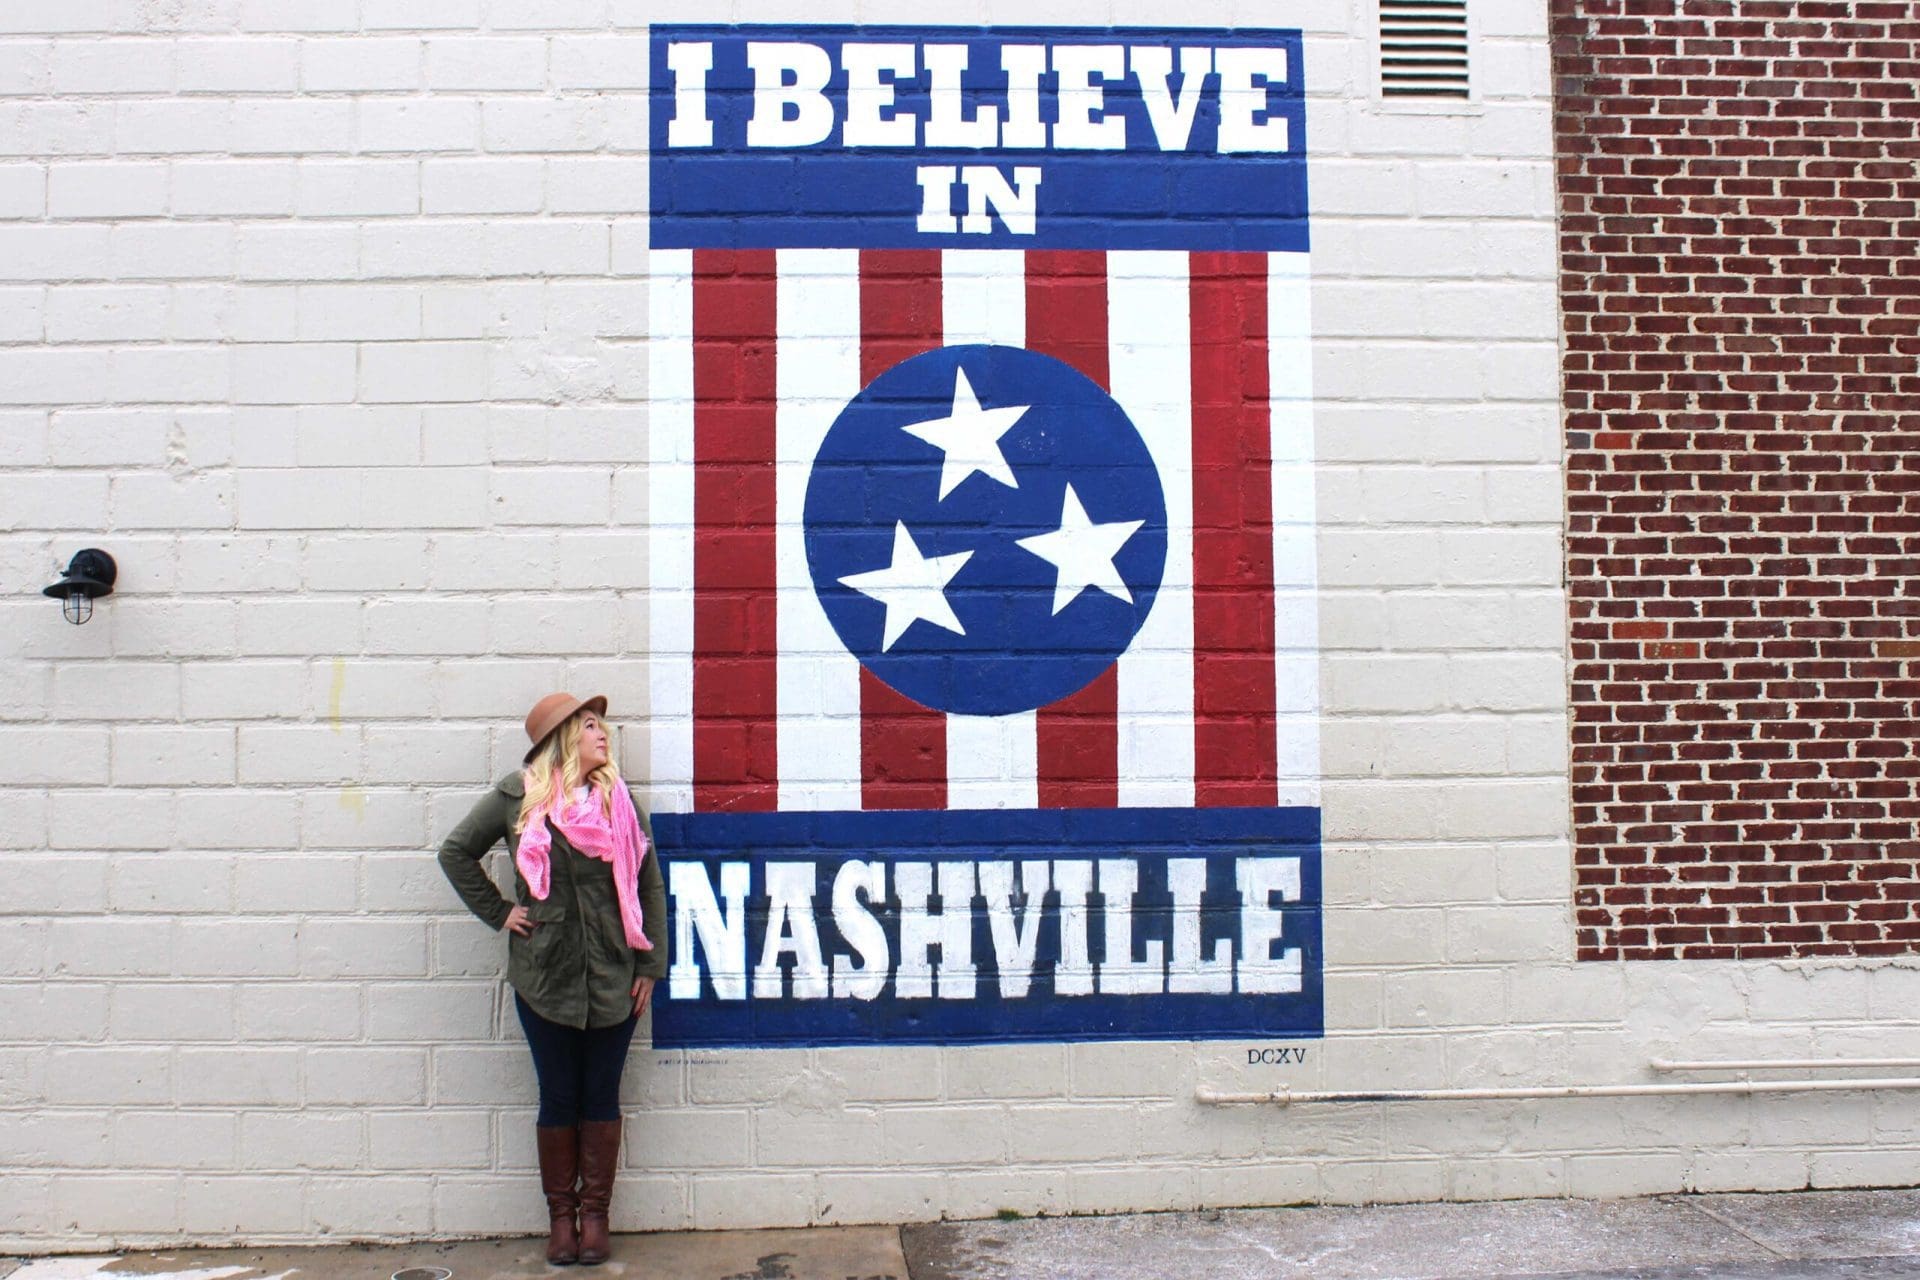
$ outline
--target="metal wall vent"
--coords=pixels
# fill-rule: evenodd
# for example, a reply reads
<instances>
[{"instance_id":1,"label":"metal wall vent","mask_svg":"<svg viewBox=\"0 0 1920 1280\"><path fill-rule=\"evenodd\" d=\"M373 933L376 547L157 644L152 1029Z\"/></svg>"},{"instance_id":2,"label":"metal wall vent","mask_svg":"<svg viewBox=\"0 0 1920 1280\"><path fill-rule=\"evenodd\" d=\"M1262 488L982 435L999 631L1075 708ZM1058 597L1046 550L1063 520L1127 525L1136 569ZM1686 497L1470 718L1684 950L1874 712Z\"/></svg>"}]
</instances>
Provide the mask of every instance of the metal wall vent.
<instances>
[{"instance_id":1,"label":"metal wall vent","mask_svg":"<svg viewBox=\"0 0 1920 1280\"><path fill-rule=\"evenodd\" d=\"M1381 68L1383 95L1390 98L1436 98L1465 99L1469 96L1466 0L1380 0Z\"/></svg>"}]
</instances>

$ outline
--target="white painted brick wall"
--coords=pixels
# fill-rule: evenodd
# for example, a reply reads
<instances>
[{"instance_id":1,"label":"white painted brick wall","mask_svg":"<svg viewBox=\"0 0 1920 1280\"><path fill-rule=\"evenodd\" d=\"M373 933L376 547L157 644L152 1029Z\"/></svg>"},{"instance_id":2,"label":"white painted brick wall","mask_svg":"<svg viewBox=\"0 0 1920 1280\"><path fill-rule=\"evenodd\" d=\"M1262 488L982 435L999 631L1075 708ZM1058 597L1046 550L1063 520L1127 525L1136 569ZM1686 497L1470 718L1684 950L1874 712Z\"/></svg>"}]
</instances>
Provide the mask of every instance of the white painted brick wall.
<instances>
[{"instance_id":1,"label":"white painted brick wall","mask_svg":"<svg viewBox=\"0 0 1920 1280\"><path fill-rule=\"evenodd\" d=\"M0 847L19 862L0 925L0 1251L146 1241L422 1236L537 1229L530 1064L499 986L500 942L459 911L427 852L487 779L517 760L524 707L554 686L607 689L617 716L645 713L645 21L713 19L697 0L204 0L142 7L99 0L11 0L0 6L0 769ZM1280 15L1198 0L1178 21L1299 23L1308 33L1326 831L1327 1038L1289 1066L1249 1066L1242 1043L634 1054L624 1090L633 1127L616 1213L621 1228L781 1224L1284 1202L1714 1190L1909 1181L1920 1125L1899 1097L1212 1111L1191 1104L1193 1090L1634 1081L1662 1053L1872 1055L1920 1051L1920 970L1908 965L1572 965L1551 129L1542 5L1475 0L1477 99L1452 111L1395 110L1376 101L1366 2L1314 0ZM976 0L942 15L963 22L1163 23L1167 8L1141 0ZM118 555L122 590L80 631L34 594L81 545ZM741 1L736 20L925 21L909 0L839 8Z\"/></svg>"}]
</instances>

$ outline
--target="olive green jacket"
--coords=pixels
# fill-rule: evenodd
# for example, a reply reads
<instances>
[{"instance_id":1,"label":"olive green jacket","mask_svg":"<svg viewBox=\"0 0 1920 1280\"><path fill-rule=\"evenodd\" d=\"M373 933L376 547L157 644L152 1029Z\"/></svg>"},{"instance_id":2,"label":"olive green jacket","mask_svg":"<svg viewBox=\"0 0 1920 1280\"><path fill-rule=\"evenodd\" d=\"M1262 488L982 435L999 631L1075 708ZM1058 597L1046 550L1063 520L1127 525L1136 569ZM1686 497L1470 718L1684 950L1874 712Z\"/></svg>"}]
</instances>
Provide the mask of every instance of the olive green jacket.
<instances>
[{"instance_id":1,"label":"olive green jacket","mask_svg":"<svg viewBox=\"0 0 1920 1280\"><path fill-rule=\"evenodd\" d=\"M578 852L556 828L552 833L550 892L545 900L535 900L516 867L514 902L505 899L479 863L503 839L511 855L517 851L518 835L512 831L525 792L519 771L501 778L444 840L438 854L439 865L467 907L492 929L502 929L515 902L526 907L535 927L530 937L509 934L508 982L535 1012L549 1021L578 1028L609 1026L623 1022L632 1012L632 984L637 977L664 978L667 972L667 908L665 887L647 813L635 797L635 807L648 842L638 878L644 930L653 950L642 952L628 946L621 921L611 864Z\"/></svg>"}]
</instances>

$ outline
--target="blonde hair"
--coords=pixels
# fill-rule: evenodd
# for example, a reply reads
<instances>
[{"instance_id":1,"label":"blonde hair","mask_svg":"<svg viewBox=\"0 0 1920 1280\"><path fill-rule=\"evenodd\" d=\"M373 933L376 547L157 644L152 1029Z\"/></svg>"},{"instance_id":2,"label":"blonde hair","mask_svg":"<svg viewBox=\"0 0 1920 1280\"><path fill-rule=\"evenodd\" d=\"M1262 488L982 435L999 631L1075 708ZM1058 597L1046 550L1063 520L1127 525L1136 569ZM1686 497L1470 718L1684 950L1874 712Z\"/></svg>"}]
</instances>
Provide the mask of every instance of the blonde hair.
<instances>
[{"instance_id":1,"label":"blonde hair","mask_svg":"<svg viewBox=\"0 0 1920 1280\"><path fill-rule=\"evenodd\" d=\"M610 819L612 788L621 784L617 762L613 757L610 731L608 761L583 779L581 774L580 745L584 716L593 712L581 711L570 717L548 736L532 760L523 771L524 797L512 830L518 834L534 816L546 810L557 796L564 796L583 783L597 789Z\"/></svg>"}]
</instances>

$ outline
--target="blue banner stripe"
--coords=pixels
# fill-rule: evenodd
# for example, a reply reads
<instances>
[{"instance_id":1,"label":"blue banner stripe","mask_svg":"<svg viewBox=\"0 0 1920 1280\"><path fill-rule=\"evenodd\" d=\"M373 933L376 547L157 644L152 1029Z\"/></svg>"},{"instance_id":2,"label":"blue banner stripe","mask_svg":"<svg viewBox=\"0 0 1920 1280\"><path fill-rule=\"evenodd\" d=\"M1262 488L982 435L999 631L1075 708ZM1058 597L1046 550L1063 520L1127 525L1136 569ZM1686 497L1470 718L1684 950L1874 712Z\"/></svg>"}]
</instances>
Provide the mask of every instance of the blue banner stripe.
<instances>
[{"instance_id":1,"label":"blue banner stripe","mask_svg":"<svg viewBox=\"0 0 1920 1280\"><path fill-rule=\"evenodd\" d=\"M651 30L651 242L654 247L1040 248L1304 251L1309 247L1302 44L1298 30L655 25Z\"/></svg>"},{"instance_id":2,"label":"blue banner stripe","mask_svg":"<svg viewBox=\"0 0 1920 1280\"><path fill-rule=\"evenodd\" d=\"M1319 813L1314 809L1166 809L660 814L653 820L674 891L674 974L655 1010L657 1046L752 1046L1128 1039L1232 1039L1319 1036L1323 1022ZM971 972L945 976L946 944L934 943L914 967L919 989L909 993L904 928L910 914L921 937L933 937L947 911L957 911ZM885 888L842 919L834 885L847 863L882 864ZM1002 899L983 879L983 865L1021 886L1019 865L1045 863L1054 886L1036 901L1017 892ZM1175 963L1181 946L1214 965L1210 991L1173 989L1207 980ZM1001 957L1011 927L1027 940L1030 959ZM802 953L820 962L815 995L803 995ZM970 887L964 904L938 892L943 873ZM721 923L740 932L731 955L714 951ZM1133 887L1126 897L1100 890L1110 869ZM1084 930L1067 922L1063 900L1084 902ZM864 999L841 985L870 963ZM1200 879L1179 889L1172 883L1177 863ZM1250 901L1242 876L1268 876ZM1108 953L1110 925L1129 954ZM713 937L685 913L704 909ZM685 889L713 898L710 904L682 899ZM775 876L786 885L784 899L769 891ZM1003 977L1024 991L1002 991ZM884 963L872 950L883 937ZM1245 952L1249 938L1265 955Z\"/></svg>"}]
</instances>

